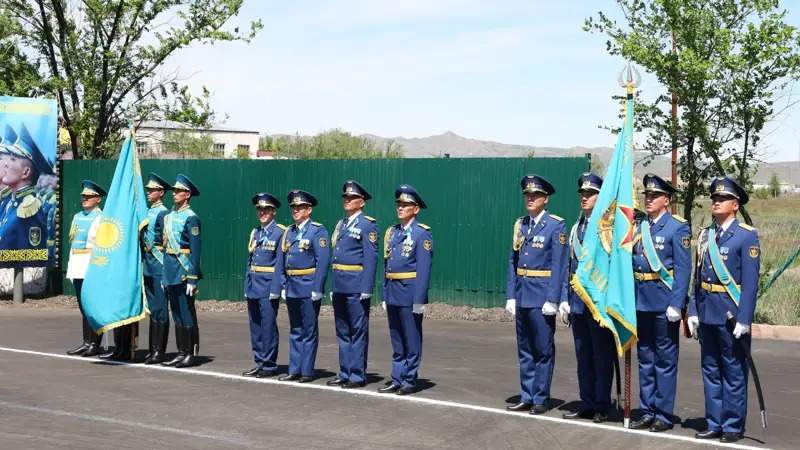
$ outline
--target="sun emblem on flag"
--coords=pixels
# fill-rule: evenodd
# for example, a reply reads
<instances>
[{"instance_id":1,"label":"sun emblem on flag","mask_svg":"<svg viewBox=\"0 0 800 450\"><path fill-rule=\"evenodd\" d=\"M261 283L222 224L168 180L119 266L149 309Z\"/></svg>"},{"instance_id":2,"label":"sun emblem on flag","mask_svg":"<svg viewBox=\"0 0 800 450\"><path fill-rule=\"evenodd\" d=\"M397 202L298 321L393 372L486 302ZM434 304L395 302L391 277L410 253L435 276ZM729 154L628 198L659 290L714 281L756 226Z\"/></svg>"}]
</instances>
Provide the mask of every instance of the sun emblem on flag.
<instances>
[{"instance_id":1,"label":"sun emblem on flag","mask_svg":"<svg viewBox=\"0 0 800 450\"><path fill-rule=\"evenodd\" d=\"M97 253L106 254L110 254L120 246L125 235L124 230L120 222L116 219L108 217L103 217L98 227L95 241Z\"/></svg>"}]
</instances>

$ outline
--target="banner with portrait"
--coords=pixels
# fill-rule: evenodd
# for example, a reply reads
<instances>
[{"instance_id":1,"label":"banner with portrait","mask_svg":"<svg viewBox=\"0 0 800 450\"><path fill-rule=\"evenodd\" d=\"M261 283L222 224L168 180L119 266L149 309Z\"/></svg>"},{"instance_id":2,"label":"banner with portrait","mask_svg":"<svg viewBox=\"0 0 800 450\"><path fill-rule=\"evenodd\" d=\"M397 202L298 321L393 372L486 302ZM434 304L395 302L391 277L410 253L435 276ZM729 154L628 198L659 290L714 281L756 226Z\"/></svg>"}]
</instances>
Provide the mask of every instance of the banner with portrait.
<instances>
[{"instance_id":1,"label":"banner with portrait","mask_svg":"<svg viewBox=\"0 0 800 450\"><path fill-rule=\"evenodd\" d=\"M55 100L0 96L0 268L50 266L55 260L55 223L57 203L56 191L57 181L55 170L57 135L57 122L58 112Z\"/></svg>"}]
</instances>

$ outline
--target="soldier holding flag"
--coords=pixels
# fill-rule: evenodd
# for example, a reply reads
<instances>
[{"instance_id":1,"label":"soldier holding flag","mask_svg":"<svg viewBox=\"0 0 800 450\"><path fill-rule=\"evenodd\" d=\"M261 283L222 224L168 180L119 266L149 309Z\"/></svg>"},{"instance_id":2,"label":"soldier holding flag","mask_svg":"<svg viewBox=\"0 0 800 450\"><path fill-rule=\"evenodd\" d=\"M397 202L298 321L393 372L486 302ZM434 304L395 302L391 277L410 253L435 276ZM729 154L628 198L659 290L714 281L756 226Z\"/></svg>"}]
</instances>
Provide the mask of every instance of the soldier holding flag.
<instances>
[{"instance_id":1,"label":"soldier holding flag","mask_svg":"<svg viewBox=\"0 0 800 450\"><path fill-rule=\"evenodd\" d=\"M756 229L738 221L736 215L740 207L749 201L748 193L735 181L728 177L716 177L710 185L713 223L700 231L698 241L698 249L694 291L689 307L689 328L694 336L699 336L701 348L701 364L704 386L707 429L694 435L699 439L718 439L726 443L736 442L743 437L747 412L748 355L751 344L750 330L756 307L760 267L760 246Z\"/></svg>"}]
</instances>

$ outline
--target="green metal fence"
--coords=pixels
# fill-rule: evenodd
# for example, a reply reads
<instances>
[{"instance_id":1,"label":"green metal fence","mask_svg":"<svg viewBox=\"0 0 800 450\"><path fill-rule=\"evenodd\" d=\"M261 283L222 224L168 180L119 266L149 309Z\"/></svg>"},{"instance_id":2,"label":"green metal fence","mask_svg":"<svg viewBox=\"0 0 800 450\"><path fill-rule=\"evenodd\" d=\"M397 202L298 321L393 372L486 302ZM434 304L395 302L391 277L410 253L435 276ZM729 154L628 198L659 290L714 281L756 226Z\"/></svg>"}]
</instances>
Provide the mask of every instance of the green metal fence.
<instances>
[{"instance_id":1,"label":"green metal fence","mask_svg":"<svg viewBox=\"0 0 800 450\"><path fill-rule=\"evenodd\" d=\"M356 179L374 195L364 211L377 219L381 235L386 227L396 223L393 192L397 185L404 183L415 185L429 207L420 214L420 221L431 226L434 239L434 263L429 296L432 301L480 307L500 306L504 300L505 281L513 220L525 212L518 182L525 173L537 173L551 181L558 192L550 199L548 210L572 223L579 213L576 181L579 174L589 169L590 161L584 158L476 158L469 159L321 160L142 160L142 174L153 171L171 181L177 173L186 173L198 186L202 195L192 199L192 208L201 218L203 245L202 266L204 277L200 284L200 299L238 300L243 298L243 277L246 264L248 232L257 222L250 198L258 191L269 191L284 201L289 190L299 188L312 192L320 202L313 212L313 220L323 223L330 232L342 216L341 187L345 179ZM63 196L62 230L68 230L72 216L79 210L80 180L88 178L108 187L117 161L64 161L62 168ZM278 210L277 219L282 224L291 224L289 209L285 205ZM62 246L62 275L65 270L69 245L65 242ZM64 282L65 292L71 293L71 283Z\"/></svg>"}]
</instances>

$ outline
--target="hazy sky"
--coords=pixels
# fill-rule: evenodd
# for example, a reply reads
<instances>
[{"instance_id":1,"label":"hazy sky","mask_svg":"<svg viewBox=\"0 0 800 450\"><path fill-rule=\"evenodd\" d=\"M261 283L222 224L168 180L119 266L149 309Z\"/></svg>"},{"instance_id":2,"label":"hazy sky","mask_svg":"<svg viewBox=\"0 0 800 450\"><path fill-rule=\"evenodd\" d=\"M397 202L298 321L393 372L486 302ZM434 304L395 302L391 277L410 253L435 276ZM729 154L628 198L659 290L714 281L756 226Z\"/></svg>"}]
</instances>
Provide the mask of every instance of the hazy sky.
<instances>
[{"instance_id":1,"label":"hazy sky","mask_svg":"<svg viewBox=\"0 0 800 450\"><path fill-rule=\"evenodd\" d=\"M178 70L191 86L207 85L213 93L213 105L218 112L229 116L225 125L269 133L312 134L335 126L358 134L369 133L385 136L422 137L449 131L472 138L539 146L613 146L614 139L597 125L615 123L618 107L609 95L621 92L616 80L624 62L605 53L605 37L581 31L583 20L601 10L618 15L616 3L611 0L532 1L430 0L372 0L285 1L245 0L242 12L233 22L241 25L260 17L266 27L250 45L240 43L190 47L171 59L167 67ZM800 159L800 108L796 108L768 125L764 144L772 161ZM657 92L655 80L646 77L641 88L647 98ZM789 20L800 25L800 12L791 10ZM800 86L794 86L795 98L800 94Z\"/></svg>"}]
</instances>

